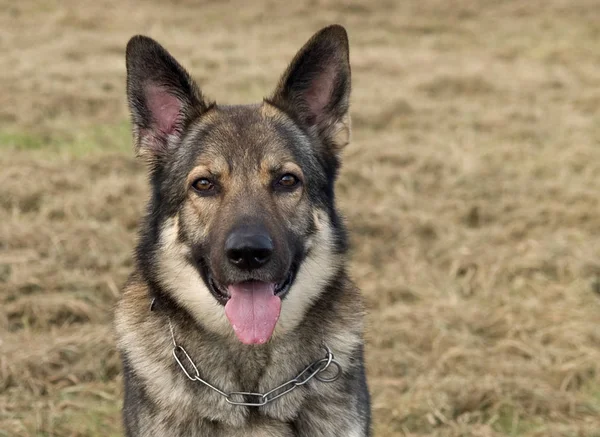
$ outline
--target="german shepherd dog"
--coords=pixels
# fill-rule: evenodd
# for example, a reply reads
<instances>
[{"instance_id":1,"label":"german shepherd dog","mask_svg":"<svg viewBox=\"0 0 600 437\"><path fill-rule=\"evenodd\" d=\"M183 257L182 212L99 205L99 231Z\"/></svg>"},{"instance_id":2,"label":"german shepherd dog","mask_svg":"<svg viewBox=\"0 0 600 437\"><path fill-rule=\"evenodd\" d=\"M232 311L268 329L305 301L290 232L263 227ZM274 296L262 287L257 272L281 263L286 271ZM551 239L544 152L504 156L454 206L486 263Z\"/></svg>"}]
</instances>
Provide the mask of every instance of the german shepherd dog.
<instances>
[{"instance_id":1,"label":"german shepherd dog","mask_svg":"<svg viewBox=\"0 0 600 437\"><path fill-rule=\"evenodd\" d=\"M226 106L208 102L188 73L163 47L149 37L135 36L129 41L126 51L128 103L131 111L135 148L148 164L151 195L139 235L135 267L116 310L116 329L124 372L125 395L123 413L125 433L128 437L221 436L307 437L330 436L359 437L370 436L370 404L363 359L363 304L359 292L348 276L346 264L347 240L344 224L335 206L334 189L341 151L350 141L350 73L348 40L345 28L334 24L316 33L296 55L271 96L258 105Z\"/></svg>"}]
</instances>

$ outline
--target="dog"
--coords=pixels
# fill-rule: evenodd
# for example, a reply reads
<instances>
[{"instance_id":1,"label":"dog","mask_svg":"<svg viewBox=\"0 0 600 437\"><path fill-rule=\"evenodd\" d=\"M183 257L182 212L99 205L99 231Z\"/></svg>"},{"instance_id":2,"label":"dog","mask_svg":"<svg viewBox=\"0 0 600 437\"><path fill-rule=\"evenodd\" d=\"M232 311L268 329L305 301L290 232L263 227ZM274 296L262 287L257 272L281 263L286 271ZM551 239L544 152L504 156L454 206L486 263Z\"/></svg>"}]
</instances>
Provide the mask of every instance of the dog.
<instances>
[{"instance_id":1,"label":"dog","mask_svg":"<svg viewBox=\"0 0 600 437\"><path fill-rule=\"evenodd\" d=\"M186 70L159 44L146 36L133 36L126 48L127 90L135 149L149 169L150 199L140 228L134 268L116 308L115 324L124 377L123 421L126 437L179 436L363 437L371 435L370 397L365 374L363 332L364 307L361 295L347 273L347 231L335 205L334 186L340 163L340 154L350 140L349 104L351 84L348 37L345 28L334 24L316 33L295 56L272 95L259 104L227 106L208 101Z\"/></svg>"}]
</instances>

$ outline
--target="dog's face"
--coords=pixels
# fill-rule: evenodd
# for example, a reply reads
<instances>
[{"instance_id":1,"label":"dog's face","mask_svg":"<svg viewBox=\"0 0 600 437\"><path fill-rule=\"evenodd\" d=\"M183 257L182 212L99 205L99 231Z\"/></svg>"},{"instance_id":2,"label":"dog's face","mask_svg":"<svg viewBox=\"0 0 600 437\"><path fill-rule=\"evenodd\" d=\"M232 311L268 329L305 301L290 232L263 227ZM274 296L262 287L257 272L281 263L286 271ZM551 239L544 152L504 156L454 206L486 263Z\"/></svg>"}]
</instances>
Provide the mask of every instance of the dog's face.
<instances>
[{"instance_id":1,"label":"dog's face","mask_svg":"<svg viewBox=\"0 0 600 437\"><path fill-rule=\"evenodd\" d=\"M350 91L350 76L347 35L341 26L330 26L317 33L297 54L271 97L258 105L226 106L206 103L191 76L159 45L147 37L133 37L127 48L128 93L137 151L149 161L153 192L145 235L138 249L142 269L149 279L160 286L211 331L226 334L233 331L243 343L256 344L268 341L277 325L277 332L286 332L295 327L338 269L340 255L345 249L344 235L334 207L333 185L338 167L338 153L349 141L348 103Z\"/></svg>"}]
</instances>

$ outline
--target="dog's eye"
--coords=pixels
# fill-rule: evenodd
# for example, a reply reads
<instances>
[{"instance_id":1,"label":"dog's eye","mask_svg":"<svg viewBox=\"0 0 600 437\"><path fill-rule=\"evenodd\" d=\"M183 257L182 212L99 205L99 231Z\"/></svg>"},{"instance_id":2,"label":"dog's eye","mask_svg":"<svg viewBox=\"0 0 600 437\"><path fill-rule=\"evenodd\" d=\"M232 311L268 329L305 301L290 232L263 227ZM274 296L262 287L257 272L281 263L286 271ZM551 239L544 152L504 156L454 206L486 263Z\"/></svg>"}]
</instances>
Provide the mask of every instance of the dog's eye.
<instances>
[{"instance_id":1,"label":"dog's eye","mask_svg":"<svg viewBox=\"0 0 600 437\"><path fill-rule=\"evenodd\" d=\"M286 174L282 176L281 176L277 182L277 185L284 188L291 188L295 187L300 183L299 179L295 176L291 174Z\"/></svg>"},{"instance_id":2,"label":"dog's eye","mask_svg":"<svg viewBox=\"0 0 600 437\"><path fill-rule=\"evenodd\" d=\"M192 186L197 192L206 193L210 192L211 191L215 189L213 182L206 178L199 178L193 182Z\"/></svg>"}]
</instances>

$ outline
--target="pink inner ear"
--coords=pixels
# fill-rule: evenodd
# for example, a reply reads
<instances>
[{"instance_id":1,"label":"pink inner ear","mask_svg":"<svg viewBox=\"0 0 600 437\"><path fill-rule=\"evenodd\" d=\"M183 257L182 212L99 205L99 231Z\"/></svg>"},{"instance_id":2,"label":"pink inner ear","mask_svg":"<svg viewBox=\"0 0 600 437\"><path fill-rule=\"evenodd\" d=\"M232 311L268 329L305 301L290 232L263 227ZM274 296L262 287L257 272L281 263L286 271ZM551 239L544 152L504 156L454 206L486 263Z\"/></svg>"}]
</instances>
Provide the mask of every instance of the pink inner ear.
<instances>
[{"instance_id":1,"label":"pink inner ear","mask_svg":"<svg viewBox=\"0 0 600 437\"><path fill-rule=\"evenodd\" d=\"M146 89L146 93L147 105L157 129L160 133L167 134L173 133L182 108L182 102L176 97L160 86L150 85Z\"/></svg>"},{"instance_id":2,"label":"pink inner ear","mask_svg":"<svg viewBox=\"0 0 600 437\"><path fill-rule=\"evenodd\" d=\"M320 122L324 114L324 110L330 101L336 77L336 72L335 67L330 65L313 80L310 86L305 93L305 100L312 115L313 115L315 124L316 123Z\"/></svg>"}]
</instances>

